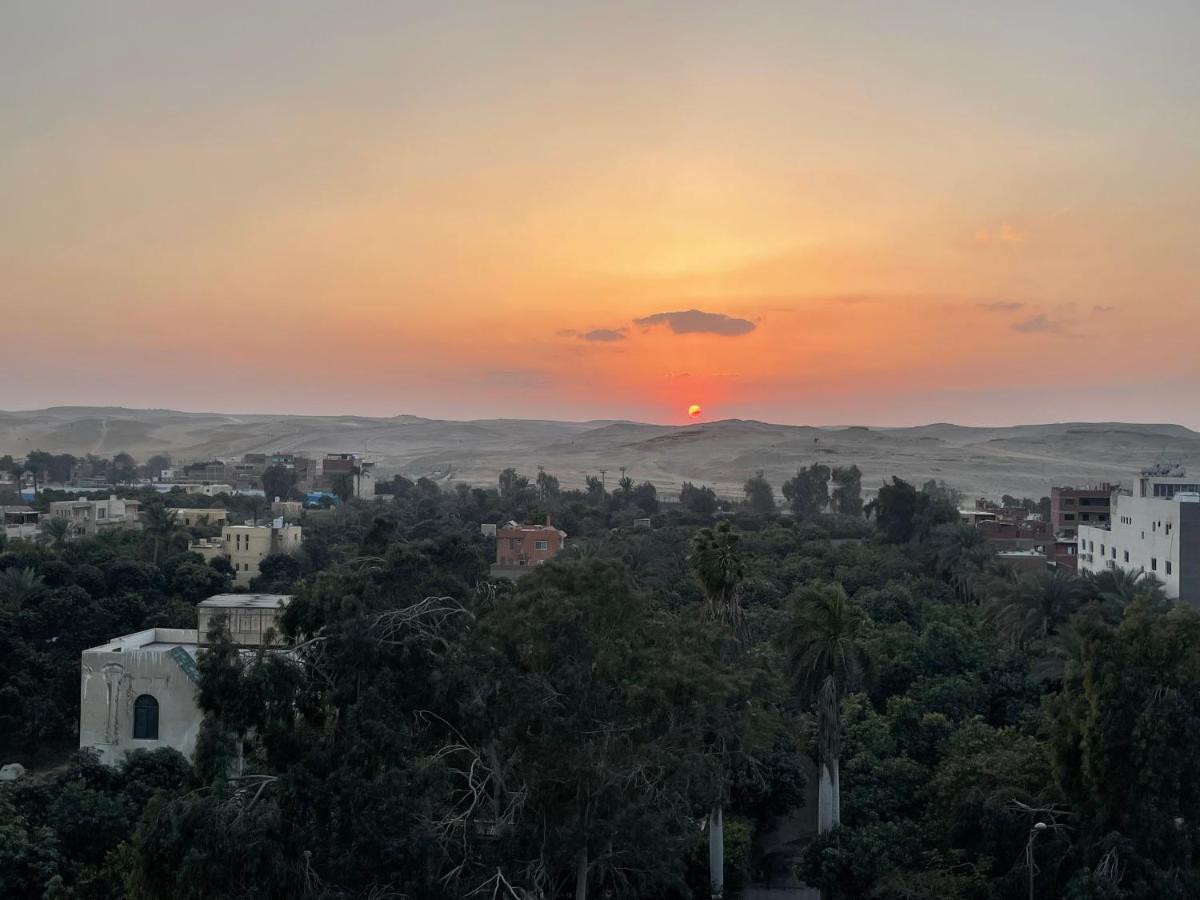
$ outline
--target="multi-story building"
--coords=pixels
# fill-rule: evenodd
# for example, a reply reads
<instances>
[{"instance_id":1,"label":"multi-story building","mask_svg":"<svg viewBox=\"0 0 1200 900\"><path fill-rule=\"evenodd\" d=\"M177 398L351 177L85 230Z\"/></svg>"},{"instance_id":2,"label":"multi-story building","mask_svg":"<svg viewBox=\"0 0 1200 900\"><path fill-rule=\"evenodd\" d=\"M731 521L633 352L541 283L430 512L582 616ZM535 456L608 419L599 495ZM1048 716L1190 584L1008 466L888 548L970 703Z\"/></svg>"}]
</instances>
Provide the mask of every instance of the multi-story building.
<instances>
[{"instance_id":1,"label":"multi-story building","mask_svg":"<svg viewBox=\"0 0 1200 900\"><path fill-rule=\"evenodd\" d=\"M302 526L285 524L282 518L277 518L269 525L227 525L222 528L223 553L229 560L235 571L235 584L246 586L259 572L259 564L264 557L276 553L295 553L300 550L302 535Z\"/></svg>"},{"instance_id":2,"label":"multi-story building","mask_svg":"<svg viewBox=\"0 0 1200 900\"><path fill-rule=\"evenodd\" d=\"M9 540L30 540L36 538L39 533L39 523L40 513L28 506L0 506L0 519L3 523L3 534Z\"/></svg>"},{"instance_id":3,"label":"multi-story building","mask_svg":"<svg viewBox=\"0 0 1200 900\"><path fill-rule=\"evenodd\" d=\"M200 674L195 661L214 617L225 614L232 638L247 648L262 645L269 632L277 631L277 619L292 597L285 595L238 594L213 596L197 605L198 629L153 628L121 637L82 652L79 747L98 751L102 762L114 766L131 750L170 747L190 757L194 751L203 716L195 697Z\"/></svg>"},{"instance_id":4,"label":"multi-story building","mask_svg":"<svg viewBox=\"0 0 1200 900\"><path fill-rule=\"evenodd\" d=\"M49 504L48 517L65 520L71 525L71 537L93 536L102 531L115 528L140 528L139 517L141 505L139 501L119 499L116 495L110 495L107 499L93 500L83 497L70 501L54 501Z\"/></svg>"},{"instance_id":5,"label":"multi-story building","mask_svg":"<svg viewBox=\"0 0 1200 900\"><path fill-rule=\"evenodd\" d=\"M1079 570L1092 573L1109 567L1149 573L1163 583L1168 596L1200 605L1200 483L1188 480L1183 470L1157 466L1142 472L1129 493L1113 492L1111 499L1111 520L1103 525L1081 525L1078 534Z\"/></svg>"},{"instance_id":6,"label":"multi-story building","mask_svg":"<svg viewBox=\"0 0 1200 900\"><path fill-rule=\"evenodd\" d=\"M544 525L525 525L511 521L496 529L496 561L491 568L492 574L503 577L516 577L556 556L564 547L567 533L553 526L548 519Z\"/></svg>"},{"instance_id":7,"label":"multi-story building","mask_svg":"<svg viewBox=\"0 0 1200 900\"><path fill-rule=\"evenodd\" d=\"M326 454L322 464L322 486L329 490L334 490L342 478L348 478L352 497L369 500L375 498L375 464L354 453Z\"/></svg>"},{"instance_id":8,"label":"multi-story building","mask_svg":"<svg viewBox=\"0 0 1200 900\"><path fill-rule=\"evenodd\" d=\"M1067 538L1077 537L1078 528L1082 525L1102 525L1108 522L1110 513L1110 496L1116 486L1106 483L1082 488L1068 487L1052 487L1051 492L1051 523L1055 534Z\"/></svg>"}]
</instances>

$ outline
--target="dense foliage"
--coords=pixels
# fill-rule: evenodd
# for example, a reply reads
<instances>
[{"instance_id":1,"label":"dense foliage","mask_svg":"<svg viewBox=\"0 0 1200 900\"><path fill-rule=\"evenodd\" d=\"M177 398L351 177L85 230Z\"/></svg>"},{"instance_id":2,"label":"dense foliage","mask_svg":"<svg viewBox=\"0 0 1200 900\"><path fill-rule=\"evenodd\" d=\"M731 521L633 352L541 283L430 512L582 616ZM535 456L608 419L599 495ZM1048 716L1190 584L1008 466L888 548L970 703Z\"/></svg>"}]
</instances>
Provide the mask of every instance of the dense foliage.
<instances>
[{"instance_id":1,"label":"dense foliage","mask_svg":"<svg viewBox=\"0 0 1200 900\"><path fill-rule=\"evenodd\" d=\"M859 470L810 465L781 487L782 514L773 487L753 474L738 505L690 483L668 503L649 483L589 481L584 491L563 491L553 475L503 472L494 490L394 478L380 503L351 502L306 521L302 554L265 560L259 586L295 593L282 624L293 650L242 652L218 629L200 663L204 726L194 762L165 751L133 755L117 770L80 755L55 768L53 750L74 739L80 649L149 624L191 625L193 603L228 586L228 574L186 553L166 507L148 504L143 530L74 541L50 534L0 554L0 739L7 754L43 771L0 787L0 895L18 897L553 897L592 896L677 898L709 896L707 821L724 812L724 885L730 897L750 876L792 868L831 898L1012 898L1035 897L1144 898L1200 896L1200 780L1181 751L1200 737L1200 616L1165 600L1153 581L1118 572L1087 580L1058 572L1017 578L1001 569L975 532L960 527L944 485L885 484L864 511ZM549 517L572 536L565 554L515 583L488 581L494 545L478 524ZM752 843L795 812L814 824L825 811L835 826L789 856Z\"/></svg>"}]
</instances>

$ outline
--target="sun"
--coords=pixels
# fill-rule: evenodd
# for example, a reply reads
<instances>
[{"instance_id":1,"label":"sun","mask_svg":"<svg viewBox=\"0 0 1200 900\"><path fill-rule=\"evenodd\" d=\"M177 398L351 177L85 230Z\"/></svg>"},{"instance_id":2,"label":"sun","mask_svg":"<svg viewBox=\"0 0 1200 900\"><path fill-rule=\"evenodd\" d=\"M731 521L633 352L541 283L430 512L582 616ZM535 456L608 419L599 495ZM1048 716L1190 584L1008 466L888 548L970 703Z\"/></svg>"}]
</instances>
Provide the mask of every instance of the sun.
<instances>
[{"instance_id":1,"label":"sun","mask_svg":"<svg viewBox=\"0 0 1200 900\"><path fill-rule=\"evenodd\" d=\"M701 415L702 411L700 405L696 404L692 404L688 410L688 415L693 418L697 418Z\"/></svg>"}]
</instances>

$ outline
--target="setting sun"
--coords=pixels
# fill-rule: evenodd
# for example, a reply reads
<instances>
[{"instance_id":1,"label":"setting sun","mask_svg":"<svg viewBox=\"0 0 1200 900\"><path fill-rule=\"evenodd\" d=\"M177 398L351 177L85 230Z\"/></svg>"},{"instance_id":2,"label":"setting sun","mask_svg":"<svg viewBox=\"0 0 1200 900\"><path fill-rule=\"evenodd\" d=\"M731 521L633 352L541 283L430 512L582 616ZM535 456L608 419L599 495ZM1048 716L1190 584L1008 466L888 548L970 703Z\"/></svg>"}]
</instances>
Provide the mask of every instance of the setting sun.
<instances>
[{"instance_id":1,"label":"setting sun","mask_svg":"<svg viewBox=\"0 0 1200 900\"><path fill-rule=\"evenodd\" d=\"M701 415L702 411L701 407L697 404L692 404L688 410L688 415L693 418L697 418Z\"/></svg>"}]
</instances>

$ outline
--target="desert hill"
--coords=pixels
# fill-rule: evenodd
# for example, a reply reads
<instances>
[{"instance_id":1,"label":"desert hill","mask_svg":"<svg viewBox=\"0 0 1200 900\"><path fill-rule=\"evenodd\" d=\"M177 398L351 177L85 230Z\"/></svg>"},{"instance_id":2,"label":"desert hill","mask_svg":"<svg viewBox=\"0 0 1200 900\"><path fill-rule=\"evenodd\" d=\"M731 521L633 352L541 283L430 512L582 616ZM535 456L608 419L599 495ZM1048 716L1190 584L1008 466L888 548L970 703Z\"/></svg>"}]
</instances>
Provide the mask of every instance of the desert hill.
<instances>
[{"instance_id":1,"label":"desert hill","mask_svg":"<svg viewBox=\"0 0 1200 900\"><path fill-rule=\"evenodd\" d=\"M940 423L903 428L791 426L737 419L674 426L621 421L568 422L506 419L446 421L403 415L397 417L248 415L90 407L56 407L51 409L0 413L0 454L23 455L32 449L110 455L125 450L140 460L164 451L180 462L270 450L302 453L361 452L377 460L381 470L454 482L489 483L508 465L532 476L541 464L567 487L582 486L584 476L605 468L612 483L623 465L635 480L649 480L668 493L686 480L712 485L722 494L736 495L746 477L761 468L776 488L800 466L817 460L830 465L858 464L864 473L864 487L872 488L894 474L916 483L939 478L971 495L1043 496L1051 485L1123 480L1147 463L1169 458L1200 472L1200 434L1174 424L1066 423L987 428Z\"/></svg>"}]
</instances>

